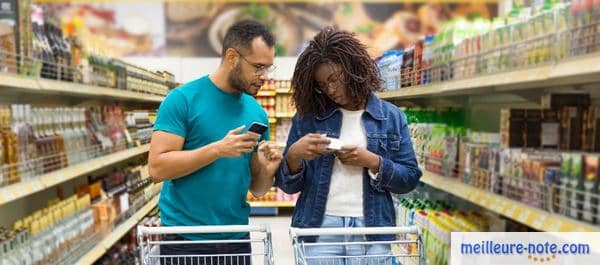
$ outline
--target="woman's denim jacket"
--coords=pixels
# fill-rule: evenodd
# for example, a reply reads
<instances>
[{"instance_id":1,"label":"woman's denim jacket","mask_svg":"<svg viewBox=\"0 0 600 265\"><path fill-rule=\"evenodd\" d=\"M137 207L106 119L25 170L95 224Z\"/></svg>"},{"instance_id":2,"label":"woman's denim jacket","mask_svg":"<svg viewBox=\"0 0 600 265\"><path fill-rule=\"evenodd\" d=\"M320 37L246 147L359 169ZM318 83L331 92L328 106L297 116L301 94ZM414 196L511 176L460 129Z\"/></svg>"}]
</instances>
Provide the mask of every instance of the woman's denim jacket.
<instances>
[{"instance_id":1,"label":"woman's denim jacket","mask_svg":"<svg viewBox=\"0 0 600 265\"><path fill-rule=\"evenodd\" d=\"M363 197L364 221L366 227L395 226L395 210L390 192L400 194L409 192L415 188L422 174L418 166L412 146L405 115L394 105L382 100L371 94L368 99L362 121L367 137L367 149L380 156L380 169L375 179L371 178L366 167L363 172ZM288 194L301 192L294 211L292 222L292 227L309 228L320 227L324 217L332 172L335 156L331 154L327 154L310 161L302 161L301 171L296 174L290 174L288 166L284 158L276 175L276 185ZM293 119L284 155L288 152L290 146L305 135L309 133L327 134L328 137L339 138L342 121L342 113L335 104L329 104L324 113L317 115L306 115L302 117L296 115ZM370 236L368 240L394 240L394 235L382 235L380 236ZM314 241L313 237L305 240Z\"/></svg>"}]
</instances>

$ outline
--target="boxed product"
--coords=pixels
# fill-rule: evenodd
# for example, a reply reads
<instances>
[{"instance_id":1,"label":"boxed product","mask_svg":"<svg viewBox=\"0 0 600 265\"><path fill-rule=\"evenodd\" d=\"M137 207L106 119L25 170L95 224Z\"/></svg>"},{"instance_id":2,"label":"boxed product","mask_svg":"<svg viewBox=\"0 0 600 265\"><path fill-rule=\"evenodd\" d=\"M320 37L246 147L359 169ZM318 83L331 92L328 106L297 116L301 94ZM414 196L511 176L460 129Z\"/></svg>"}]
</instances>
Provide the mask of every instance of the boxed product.
<instances>
[{"instance_id":1,"label":"boxed product","mask_svg":"<svg viewBox=\"0 0 600 265\"><path fill-rule=\"evenodd\" d=\"M558 206L560 214L567 215L567 208L570 203L570 198L571 192L567 191L567 187L569 186L569 178L572 166L571 167L572 162L571 153L561 153L560 180L560 190L558 198Z\"/></svg>"},{"instance_id":2,"label":"boxed product","mask_svg":"<svg viewBox=\"0 0 600 265\"><path fill-rule=\"evenodd\" d=\"M600 151L600 107L595 106L591 106L585 110L583 116L584 121L583 128L583 133L582 137L583 139L583 143L582 150L590 152L596 152Z\"/></svg>"},{"instance_id":3,"label":"boxed product","mask_svg":"<svg viewBox=\"0 0 600 265\"><path fill-rule=\"evenodd\" d=\"M583 201L583 220L594 224L598 224L598 205L599 201L598 198L599 196L598 185L600 178L600 155L596 154L587 154L585 157L585 173L583 181L583 190L585 191Z\"/></svg>"},{"instance_id":4,"label":"boxed product","mask_svg":"<svg viewBox=\"0 0 600 265\"><path fill-rule=\"evenodd\" d=\"M446 137L444 141L444 154L442 162L442 172L444 176L454 177L458 177L458 166L457 162L458 156L458 151L460 143L459 140L459 136L455 136L451 135Z\"/></svg>"},{"instance_id":5,"label":"boxed product","mask_svg":"<svg viewBox=\"0 0 600 265\"><path fill-rule=\"evenodd\" d=\"M523 164L523 175L525 182L525 191L523 201L525 203L542 209L546 200L549 195L544 184L546 169L550 168L554 168L560 165L560 157L558 153L538 152L529 153Z\"/></svg>"},{"instance_id":6,"label":"boxed product","mask_svg":"<svg viewBox=\"0 0 600 265\"><path fill-rule=\"evenodd\" d=\"M589 94L585 93L561 93L559 94L555 93L547 94L541 97L541 104L543 109L553 109L557 110L565 106L575 106L586 107L590 105L591 100Z\"/></svg>"},{"instance_id":7,"label":"boxed product","mask_svg":"<svg viewBox=\"0 0 600 265\"><path fill-rule=\"evenodd\" d=\"M583 112L582 108L569 106L565 106L560 109L560 119L561 123L560 130L560 141L559 148L562 150L577 150L581 149L582 145L583 117L582 112Z\"/></svg>"},{"instance_id":8,"label":"boxed product","mask_svg":"<svg viewBox=\"0 0 600 265\"><path fill-rule=\"evenodd\" d=\"M414 54L414 47L410 47L406 49L405 50L403 56L402 62L401 79L401 87L408 87L412 86L413 82Z\"/></svg>"},{"instance_id":9,"label":"boxed product","mask_svg":"<svg viewBox=\"0 0 600 265\"><path fill-rule=\"evenodd\" d=\"M582 219L583 199L583 162L583 154L579 153L562 153L561 172L561 184L563 193L560 197L561 213L576 219Z\"/></svg>"},{"instance_id":10,"label":"boxed product","mask_svg":"<svg viewBox=\"0 0 600 265\"><path fill-rule=\"evenodd\" d=\"M544 203L543 209L552 212L559 212L559 208L560 196L559 190L556 185L560 184L560 167L549 167L545 169L544 176L544 183L548 189L548 196L544 199L546 199Z\"/></svg>"},{"instance_id":11,"label":"boxed product","mask_svg":"<svg viewBox=\"0 0 600 265\"><path fill-rule=\"evenodd\" d=\"M526 129L525 124L526 114L526 110L522 109L512 109L509 108L501 110L500 124L501 142L501 147L505 148L520 147L525 146L525 141L523 133L524 133Z\"/></svg>"},{"instance_id":12,"label":"boxed product","mask_svg":"<svg viewBox=\"0 0 600 265\"><path fill-rule=\"evenodd\" d=\"M423 69L423 62L422 60L424 44L424 39L419 39L415 45L413 55L413 66L412 85L417 85L421 84L422 73Z\"/></svg>"},{"instance_id":13,"label":"boxed product","mask_svg":"<svg viewBox=\"0 0 600 265\"><path fill-rule=\"evenodd\" d=\"M541 127L541 147L543 148L554 149L558 148L559 138L559 131L560 126L559 119L557 111L551 110L544 110L540 113L542 114Z\"/></svg>"},{"instance_id":14,"label":"boxed product","mask_svg":"<svg viewBox=\"0 0 600 265\"><path fill-rule=\"evenodd\" d=\"M542 131L541 126L542 115L540 110L534 109L526 110L525 133L525 147L538 148L541 146L540 136Z\"/></svg>"}]
</instances>

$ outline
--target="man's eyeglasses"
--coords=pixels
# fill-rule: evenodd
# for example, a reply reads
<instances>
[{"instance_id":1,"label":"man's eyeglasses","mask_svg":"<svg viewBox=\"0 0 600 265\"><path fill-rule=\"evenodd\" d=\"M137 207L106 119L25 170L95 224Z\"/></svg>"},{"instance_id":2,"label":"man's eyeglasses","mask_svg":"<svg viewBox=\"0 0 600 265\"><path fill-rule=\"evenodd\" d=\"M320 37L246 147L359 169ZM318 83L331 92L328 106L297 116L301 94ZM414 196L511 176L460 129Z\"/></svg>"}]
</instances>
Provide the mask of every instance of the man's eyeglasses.
<instances>
[{"instance_id":1,"label":"man's eyeglasses","mask_svg":"<svg viewBox=\"0 0 600 265\"><path fill-rule=\"evenodd\" d=\"M271 65L269 66L257 63L250 62L250 61L243 56L240 52L235 49L234 49L240 56L244 61L253 67L254 67L255 71L255 75L260 76L266 73L272 73L276 68L276 66L275 65Z\"/></svg>"},{"instance_id":2,"label":"man's eyeglasses","mask_svg":"<svg viewBox=\"0 0 600 265\"><path fill-rule=\"evenodd\" d=\"M329 88L332 88L337 89L342 85L344 84L342 73L335 73L337 74L332 74L328 79L326 84L321 82L317 82L317 87L315 88L316 92L317 92L321 94L327 92Z\"/></svg>"}]
</instances>

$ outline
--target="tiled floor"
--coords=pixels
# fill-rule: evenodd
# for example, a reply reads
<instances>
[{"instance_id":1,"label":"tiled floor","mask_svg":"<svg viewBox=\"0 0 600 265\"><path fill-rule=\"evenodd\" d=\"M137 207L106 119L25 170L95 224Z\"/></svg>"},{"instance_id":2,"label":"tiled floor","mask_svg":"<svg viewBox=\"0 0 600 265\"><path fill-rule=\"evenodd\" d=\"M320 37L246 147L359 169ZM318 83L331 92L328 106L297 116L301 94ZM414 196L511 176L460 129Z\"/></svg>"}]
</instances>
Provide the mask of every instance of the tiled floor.
<instances>
[{"instance_id":1,"label":"tiled floor","mask_svg":"<svg viewBox=\"0 0 600 265\"><path fill-rule=\"evenodd\" d=\"M276 265L295 265L294 261L294 257L293 250L289 233L289 229L291 222L291 215L281 215L283 216L269 217L256 217L254 216L250 218L250 224L268 224L272 231L272 239Z\"/></svg>"}]
</instances>

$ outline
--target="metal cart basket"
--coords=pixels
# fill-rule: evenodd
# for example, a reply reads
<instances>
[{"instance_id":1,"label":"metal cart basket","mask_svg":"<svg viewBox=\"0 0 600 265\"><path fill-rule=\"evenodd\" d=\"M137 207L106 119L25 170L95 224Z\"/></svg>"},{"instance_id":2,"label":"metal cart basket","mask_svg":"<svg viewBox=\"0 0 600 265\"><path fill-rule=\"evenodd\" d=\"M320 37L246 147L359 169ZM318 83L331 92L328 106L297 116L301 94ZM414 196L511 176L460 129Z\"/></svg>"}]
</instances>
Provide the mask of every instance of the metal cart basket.
<instances>
[{"instance_id":1,"label":"metal cart basket","mask_svg":"<svg viewBox=\"0 0 600 265\"><path fill-rule=\"evenodd\" d=\"M395 265L399 264L406 265L423 265L423 252L419 230L415 225L409 227L379 227L357 228L310 228L306 229L294 228L290 229L292 239L296 258L296 265ZM393 234L397 235L396 240L390 241L367 241L365 236L372 235L384 235L387 234ZM320 239L314 243L305 242L302 238L307 236L316 236ZM346 256L340 256L339 252L346 253ZM377 247L378 251L370 251Z\"/></svg>"},{"instance_id":2,"label":"metal cart basket","mask_svg":"<svg viewBox=\"0 0 600 265\"><path fill-rule=\"evenodd\" d=\"M137 232L140 255L142 265L258 265L274 265L270 227L264 225L242 225L238 226L204 226L182 227L158 227L138 226ZM244 239L222 240L184 240L180 235L206 235L218 233L248 233L249 237ZM178 249L185 249L184 253L178 252L177 254L167 253L167 248L177 246ZM241 246L242 251L233 253L230 247L229 252L225 250L227 246Z\"/></svg>"}]
</instances>

